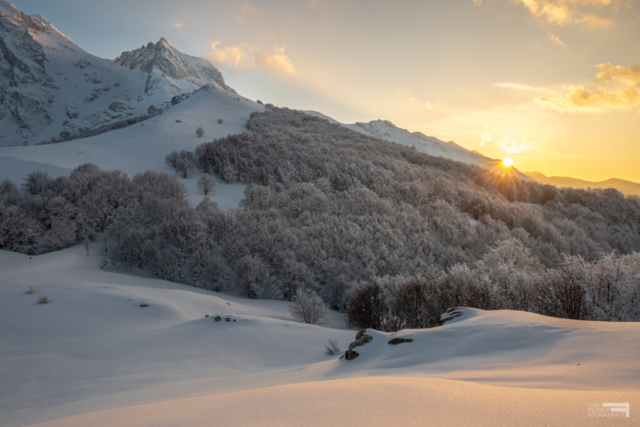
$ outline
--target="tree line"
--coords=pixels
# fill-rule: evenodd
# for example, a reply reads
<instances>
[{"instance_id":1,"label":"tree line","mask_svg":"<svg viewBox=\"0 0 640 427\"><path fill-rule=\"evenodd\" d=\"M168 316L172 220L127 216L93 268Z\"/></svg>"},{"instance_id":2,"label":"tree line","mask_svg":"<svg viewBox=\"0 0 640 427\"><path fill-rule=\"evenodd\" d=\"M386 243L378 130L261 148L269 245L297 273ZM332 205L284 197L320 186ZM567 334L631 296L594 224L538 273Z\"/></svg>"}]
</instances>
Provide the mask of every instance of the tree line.
<instances>
[{"instance_id":1,"label":"tree line","mask_svg":"<svg viewBox=\"0 0 640 427\"><path fill-rule=\"evenodd\" d=\"M640 265L640 198L624 196L616 190L565 190L524 180L503 171L492 171L420 153L415 150L361 134L304 113L267 105L265 112L251 115L246 132L202 144L193 152L168 153L167 162L181 173L215 174L227 182L249 183L240 208L223 213L207 197L195 210L188 205L186 189L172 177L151 171L130 178L117 171L101 171L93 165L83 165L67 177L53 179L41 173L30 174L21 190L6 180L0 186L0 247L28 253L41 253L69 246L85 238L107 238L110 259L124 268L142 268L161 278L215 290L239 293L251 298L293 299L300 289L318 294L330 308L346 311L352 325L393 330L402 326L421 327L431 324L447 308L463 305L487 309L517 309L566 318L608 320L639 320Z\"/></svg>"}]
</instances>

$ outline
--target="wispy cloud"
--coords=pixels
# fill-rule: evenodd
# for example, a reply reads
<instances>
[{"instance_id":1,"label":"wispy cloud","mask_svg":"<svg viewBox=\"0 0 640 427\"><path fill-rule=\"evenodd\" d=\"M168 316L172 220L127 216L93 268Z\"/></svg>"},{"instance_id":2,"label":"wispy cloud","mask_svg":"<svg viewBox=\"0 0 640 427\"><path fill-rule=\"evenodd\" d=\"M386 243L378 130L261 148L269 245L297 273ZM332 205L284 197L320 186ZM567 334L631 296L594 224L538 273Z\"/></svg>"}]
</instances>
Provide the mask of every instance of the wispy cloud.
<instances>
[{"instance_id":1,"label":"wispy cloud","mask_svg":"<svg viewBox=\"0 0 640 427\"><path fill-rule=\"evenodd\" d=\"M507 135L499 140L496 145L504 152L510 154L519 154L534 150L536 149L533 143L530 142L525 136L519 135L520 136Z\"/></svg>"},{"instance_id":2,"label":"wispy cloud","mask_svg":"<svg viewBox=\"0 0 640 427\"><path fill-rule=\"evenodd\" d=\"M243 23L245 20L249 15L257 13L257 10L249 5L249 4L245 2L244 4L243 2L240 8L240 12L235 17L236 21Z\"/></svg>"},{"instance_id":3,"label":"wispy cloud","mask_svg":"<svg viewBox=\"0 0 640 427\"><path fill-rule=\"evenodd\" d=\"M554 34L550 32L546 32L548 37L552 42L561 46L565 46L565 44L559 37Z\"/></svg>"},{"instance_id":4,"label":"wispy cloud","mask_svg":"<svg viewBox=\"0 0 640 427\"><path fill-rule=\"evenodd\" d=\"M510 0L513 2L522 4L531 14L549 23L557 25L579 25L593 27L604 27L612 24L611 18L604 16L608 13L616 13L621 6L628 2L628 0ZM479 6L483 4L483 0L472 0L475 6Z\"/></svg>"},{"instance_id":5,"label":"wispy cloud","mask_svg":"<svg viewBox=\"0 0 640 427\"><path fill-rule=\"evenodd\" d=\"M517 154L532 150L535 148L527 139L525 135L514 133L511 134L506 135L496 140L494 146L504 152L510 154ZM494 141L496 135L489 125L485 124L484 128L480 133L480 147L484 148L486 144Z\"/></svg>"},{"instance_id":6,"label":"wispy cloud","mask_svg":"<svg viewBox=\"0 0 640 427\"><path fill-rule=\"evenodd\" d=\"M321 0L310 0L307 5L309 8L313 8L318 6L321 2Z\"/></svg>"},{"instance_id":7,"label":"wispy cloud","mask_svg":"<svg viewBox=\"0 0 640 427\"><path fill-rule=\"evenodd\" d=\"M578 86L569 86L562 92L546 97L537 97L537 101L561 111L604 111L614 109L627 109L640 105L640 65L629 68L606 63L596 66L601 70L596 76L594 83L590 87Z\"/></svg>"},{"instance_id":8,"label":"wispy cloud","mask_svg":"<svg viewBox=\"0 0 640 427\"><path fill-rule=\"evenodd\" d=\"M494 83L493 86L501 88L512 89L524 91L541 91L545 90L544 88L536 87L524 84L511 82L503 82L499 83Z\"/></svg>"},{"instance_id":9,"label":"wispy cloud","mask_svg":"<svg viewBox=\"0 0 640 427\"><path fill-rule=\"evenodd\" d=\"M609 18L602 16L601 12L605 10L615 12L620 5L625 0L515 0L520 3L535 16L543 19L552 24L561 25L570 24L596 27L609 26L612 22Z\"/></svg>"},{"instance_id":10,"label":"wispy cloud","mask_svg":"<svg viewBox=\"0 0 640 427\"><path fill-rule=\"evenodd\" d=\"M388 97L380 102L388 107L399 108L414 110L433 110L434 106L431 102L425 99L422 99L405 89L399 87Z\"/></svg>"},{"instance_id":11,"label":"wispy cloud","mask_svg":"<svg viewBox=\"0 0 640 427\"><path fill-rule=\"evenodd\" d=\"M266 51L254 45L246 44L240 44L232 46L221 47L221 41L216 41L211 43L211 49L205 55L216 64L221 65L228 65L237 68L258 68L270 70L288 75L292 75L296 73L296 67L285 53L285 48L280 46Z\"/></svg>"},{"instance_id":12,"label":"wispy cloud","mask_svg":"<svg viewBox=\"0 0 640 427\"><path fill-rule=\"evenodd\" d=\"M480 147L484 147L485 143L490 142L491 142L492 138L493 138L494 134L490 129L489 125L485 124L484 130L480 132L481 141L480 143Z\"/></svg>"},{"instance_id":13,"label":"wispy cloud","mask_svg":"<svg viewBox=\"0 0 640 427\"><path fill-rule=\"evenodd\" d=\"M556 140L563 133L565 125L558 115L548 109L539 108L531 102L521 104L497 107L491 109L457 113L446 116L441 119L429 120L429 124L415 127L424 129L425 133L435 135L444 140L453 139L458 143L468 148L475 148L479 142L484 155L496 158L505 154L526 153L531 154L551 151L556 148L551 145L551 141Z\"/></svg>"},{"instance_id":14,"label":"wispy cloud","mask_svg":"<svg viewBox=\"0 0 640 427\"><path fill-rule=\"evenodd\" d=\"M181 29L186 27L186 22L187 18L185 18L181 20L181 21L173 23L172 25L177 28L181 28Z\"/></svg>"}]
</instances>

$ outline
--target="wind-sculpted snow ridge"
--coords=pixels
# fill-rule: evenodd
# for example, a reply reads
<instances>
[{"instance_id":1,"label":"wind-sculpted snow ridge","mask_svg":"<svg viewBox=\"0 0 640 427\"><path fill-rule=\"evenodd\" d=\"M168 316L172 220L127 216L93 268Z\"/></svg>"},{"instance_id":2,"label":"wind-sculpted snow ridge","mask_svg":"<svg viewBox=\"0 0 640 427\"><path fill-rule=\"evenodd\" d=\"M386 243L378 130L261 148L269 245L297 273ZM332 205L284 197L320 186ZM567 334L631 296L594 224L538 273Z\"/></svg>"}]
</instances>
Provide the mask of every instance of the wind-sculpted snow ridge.
<instances>
[{"instance_id":1,"label":"wind-sculpted snow ridge","mask_svg":"<svg viewBox=\"0 0 640 427\"><path fill-rule=\"evenodd\" d=\"M346 329L343 315L331 310L328 324L317 326L296 323L289 314L287 301L250 300L160 280L125 274L106 264L101 241L89 245L89 258L82 246L35 257L0 250L0 425L10 427L42 422L46 427L105 425L129 426L296 425L303 419L306 425L420 425L484 425L587 426L588 404L600 402L630 402L631 420L613 419L619 425L634 425L639 415L633 410L640 405L640 372L637 365L640 337L639 323L572 321L513 311L486 311L459 307L461 316L432 329L404 329L393 334L367 329L373 340L358 348L359 358L349 361L325 354L324 345L333 338L344 351L354 339L357 331ZM397 345L387 344L391 338L410 338L414 341ZM42 306L35 302L45 295L50 302Z\"/></svg>"},{"instance_id":2,"label":"wind-sculpted snow ridge","mask_svg":"<svg viewBox=\"0 0 640 427\"><path fill-rule=\"evenodd\" d=\"M100 129L109 130L109 125L119 127L156 114L170 105L173 96L192 92L207 85L235 94L225 83L221 73L207 60L190 56L181 52L165 39L130 52L125 52L115 61L96 57L85 51L41 16L24 14L12 5L0 0L0 106L0 146L58 142L90 135Z\"/></svg>"}]
</instances>

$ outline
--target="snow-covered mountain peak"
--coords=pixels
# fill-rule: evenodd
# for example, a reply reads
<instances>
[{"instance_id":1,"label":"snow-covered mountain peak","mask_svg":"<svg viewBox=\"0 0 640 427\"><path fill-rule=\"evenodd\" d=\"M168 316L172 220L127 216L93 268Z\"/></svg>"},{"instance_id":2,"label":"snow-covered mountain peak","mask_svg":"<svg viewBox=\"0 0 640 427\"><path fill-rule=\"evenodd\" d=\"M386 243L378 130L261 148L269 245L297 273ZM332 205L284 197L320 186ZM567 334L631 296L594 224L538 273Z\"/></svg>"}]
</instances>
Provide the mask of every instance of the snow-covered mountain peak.
<instances>
[{"instance_id":1,"label":"snow-covered mountain peak","mask_svg":"<svg viewBox=\"0 0 640 427\"><path fill-rule=\"evenodd\" d=\"M13 4L0 0L0 16L8 19L15 25L25 28L35 40L38 36L38 35L45 34L51 37L56 37L62 39L75 45L75 44L69 37L54 26L41 15L37 14L29 15L17 9Z\"/></svg>"},{"instance_id":2,"label":"snow-covered mountain peak","mask_svg":"<svg viewBox=\"0 0 640 427\"><path fill-rule=\"evenodd\" d=\"M131 70L138 69L150 74L144 91L148 93L156 89L165 87L193 91L204 85L211 84L226 90L230 90L220 72L209 61L182 53L163 36L156 44L150 42L136 50L123 52L114 62Z\"/></svg>"},{"instance_id":3,"label":"snow-covered mountain peak","mask_svg":"<svg viewBox=\"0 0 640 427\"><path fill-rule=\"evenodd\" d=\"M1 0L0 1L0 16L5 17L18 16L21 12L11 3Z\"/></svg>"},{"instance_id":4,"label":"snow-covered mountain peak","mask_svg":"<svg viewBox=\"0 0 640 427\"><path fill-rule=\"evenodd\" d=\"M227 86L220 72L207 60L184 54L165 38L119 56L115 61L97 57L85 51L40 15L27 15L8 2L0 0L0 129L0 146L54 142L88 136L137 122L168 108L174 96L187 94L208 85L235 95L235 91Z\"/></svg>"}]
</instances>

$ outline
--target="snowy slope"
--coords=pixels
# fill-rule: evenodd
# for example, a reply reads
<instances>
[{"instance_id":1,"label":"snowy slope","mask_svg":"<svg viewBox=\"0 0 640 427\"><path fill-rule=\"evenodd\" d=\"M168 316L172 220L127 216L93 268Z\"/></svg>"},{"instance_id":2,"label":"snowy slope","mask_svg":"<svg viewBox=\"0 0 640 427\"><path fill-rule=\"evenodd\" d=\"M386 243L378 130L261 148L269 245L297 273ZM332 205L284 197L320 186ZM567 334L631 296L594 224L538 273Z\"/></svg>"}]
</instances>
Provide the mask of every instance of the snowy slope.
<instances>
[{"instance_id":1,"label":"snowy slope","mask_svg":"<svg viewBox=\"0 0 640 427\"><path fill-rule=\"evenodd\" d=\"M219 89L214 86L205 86L178 104L168 109L162 114L137 124L92 137L55 144L11 147L0 147L0 180L6 177L20 184L27 174L36 170L46 171L53 176L67 174L76 167L84 163L93 163L106 170L120 169L130 175L152 170L175 174L164 162L165 155L174 150L192 150L201 143L231 134L243 132L250 113L264 109L261 105L228 91ZM211 198L223 209L235 207L244 196L244 184L220 184ZM196 190L197 175L185 180L180 179L190 190L193 206L204 197ZM199 125L205 129L204 138L198 138L194 132ZM222 119L223 123L219 124L217 119Z\"/></svg>"},{"instance_id":2,"label":"snowy slope","mask_svg":"<svg viewBox=\"0 0 640 427\"><path fill-rule=\"evenodd\" d=\"M101 269L100 243L94 243L87 258L81 246L33 258L0 250L0 426L16 426L70 417L44 426L118 425L122 426L293 425L423 425L427 418L432 425L586 425L588 404L602 402L631 402L631 420L598 420L607 425L631 425L639 420L634 408L640 406L640 325L636 323L581 322L550 318L523 312L460 309L462 316L435 329L401 331L393 335L370 330L373 341L357 349L361 356L351 362L325 355L323 347L329 338L336 338L344 350L356 333L346 329L342 315L334 312L328 327L301 325L290 320L286 302L242 299L158 280ZM387 344L389 337L411 337L415 341L395 346ZM203 317L207 314L231 318L230 323ZM46 296L52 301L44 306L35 303L39 296ZM24 293L32 285L36 294Z\"/></svg>"},{"instance_id":3,"label":"snowy slope","mask_svg":"<svg viewBox=\"0 0 640 427\"><path fill-rule=\"evenodd\" d=\"M422 426L437 427L470 426L512 427L516 426L541 427L560 426L564 427L593 425L604 426L635 426L638 418L588 418L588 404L602 405L601 402L628 402L633 409L640 400L638 392L590 392L555 390L516 389L483 385L457 381L410 377L367 377L286 385L239 392L176 400L114 409L38 424L42 427L82 427L93 425L128 427L152 427L179 426L183 427L230 426L346 426Z\"/></svg>"},{"instance_id":4,"label":"snowy slope","mask_svg":"<svg viewBox=\"0 0 640 427\"><path fill-rule=\"evenodd\" d=\"M7 2L0 0L0 128L0 146L40 143L55 138L67 138L77 136L87 131L149 114L170 105L173 96L191 92L205 85L213 85L219 89L236 93L227 87L220 72L208 61L183 54L164 38L156 43L151 43L131 52L125 52L115 61L96 57L85 51L40 15L26 15Z\"/></svg>"},{"instance_id":5,"label":"snowy slope","mask_svg":"<svg viewBox=\"0 0 640 427\"><path fill-rule=\"evenodd\" d=\"M344 124L340 123L333 119L320 113L312 111L307 111L307 113L322 118L364 134L372 136L402 145L416 148L416 150L433 156L443 157L470 164L473 164L487 168L494 167L498 161L486 157L478 153L470 151L458 145L452 141L446 142L440 140L434 137L427 136L420 132L413 132L398 127L388 120L376 120L366 123Z\"/></svg>"}]
</instances>

